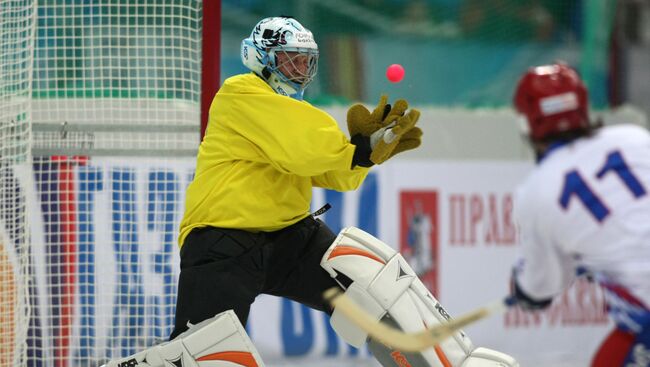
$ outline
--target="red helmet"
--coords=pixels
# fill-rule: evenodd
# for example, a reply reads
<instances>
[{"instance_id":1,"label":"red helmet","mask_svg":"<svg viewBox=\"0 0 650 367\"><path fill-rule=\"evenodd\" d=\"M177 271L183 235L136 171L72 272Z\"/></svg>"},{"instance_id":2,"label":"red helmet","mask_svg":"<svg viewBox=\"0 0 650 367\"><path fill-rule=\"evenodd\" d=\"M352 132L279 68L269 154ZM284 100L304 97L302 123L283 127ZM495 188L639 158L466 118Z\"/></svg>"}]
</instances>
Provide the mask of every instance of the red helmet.
<instances>
[{"instance_id":1,"label":"red helmet","mask_svg":"<svg viewBox=\"0 0 650 367\"><path fill-rule=\"evenodd\" d=\"M586 88L576 71L562 63L531 68L523 75L518 84L513 100L515 109L526 117L529 129L529 135L532 140L539 140L558 133L572 130L585 128L589 127L588 106L588 93Z\"/></svg>"}]
</instances>

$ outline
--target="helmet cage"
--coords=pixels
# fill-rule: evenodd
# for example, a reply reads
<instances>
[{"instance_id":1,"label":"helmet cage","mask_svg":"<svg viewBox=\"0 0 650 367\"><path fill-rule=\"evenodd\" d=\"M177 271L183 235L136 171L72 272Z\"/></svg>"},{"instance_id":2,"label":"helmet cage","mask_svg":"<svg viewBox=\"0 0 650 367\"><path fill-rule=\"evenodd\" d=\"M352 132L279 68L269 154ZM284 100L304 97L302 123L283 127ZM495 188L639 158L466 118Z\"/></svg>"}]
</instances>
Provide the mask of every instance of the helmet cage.
<instances>
[{"instance_id":1,"label":"helmet cage","mask_svg":"<svg viewBox=\"0 0 650 367\"><path fill-rule=\"evenodd\" d=\"M276 47L268 52L269 59L268 68L270 72L275 74L284 82L291 85L297 90L306 88L313 80L317 72L319 55L318 50L303 48ZM304 61L300 59L305 58L307 59ZM306 66L302 66L303 62Z\"/></svg>"}]
</instances>

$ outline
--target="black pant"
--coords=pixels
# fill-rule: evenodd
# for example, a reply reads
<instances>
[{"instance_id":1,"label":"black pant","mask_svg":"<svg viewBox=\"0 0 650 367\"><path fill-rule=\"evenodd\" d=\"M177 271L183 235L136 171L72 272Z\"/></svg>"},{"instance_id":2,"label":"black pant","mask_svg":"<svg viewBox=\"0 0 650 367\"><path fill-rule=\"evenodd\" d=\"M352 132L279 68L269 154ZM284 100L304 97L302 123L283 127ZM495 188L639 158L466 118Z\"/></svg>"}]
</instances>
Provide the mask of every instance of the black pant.
<instances>
[{"instance_id":1,"label":"black pant","mask_svg":"<svg viewBox=\"0 0 650 367\"><path fill-rule=\"evenodd\" d=\"M289 298L317 310L331 313L331 309L321 293L337 284L320 265L322 256L337 236L321 221L310 216L293 225L278 231L253 233L241 230L207 227L191 230L181 249L181 265L176 312L175 328L170 337L171 340L187 329L187 322L194 324L232 308L242 324L246 325L250 307L256 296L262 293Z\"/></svg>"}]
</instances>

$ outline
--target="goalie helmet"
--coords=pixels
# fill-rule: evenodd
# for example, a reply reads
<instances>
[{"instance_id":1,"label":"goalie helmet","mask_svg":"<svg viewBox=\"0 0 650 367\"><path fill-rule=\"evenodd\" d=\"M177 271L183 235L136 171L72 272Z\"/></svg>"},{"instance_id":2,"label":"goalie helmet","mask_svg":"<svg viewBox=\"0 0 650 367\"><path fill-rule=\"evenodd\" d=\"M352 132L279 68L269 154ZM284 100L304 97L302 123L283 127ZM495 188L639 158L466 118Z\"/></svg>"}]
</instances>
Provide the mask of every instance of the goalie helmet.
<instances>
[{"instance_id":1,"label":"goalie helmet","mask_svg":"<svg viewBox=\"0 0 650 367\"><path fill-rule=\"evenodd\" d=\"M589 127L588 105L588 93L586 88L576 71L565 64L559 63L550 65L540 66L529 69L519 80L514 97L514 104L516 111L525 116L527 123L527 133L532 140L542 140L556 134L574 130L585 129Z\"/></svg>"},{"instance_id":2,"label":"goalie helmet","mask_svg":"<svg viewBox=\"0 0 650 367\"><path fill-rule=\"evenodd\" d=\"M250 36L242 41L241 48L241 58L244 65L264 79L277 93L297 99L302 100L305 89L316 75L319 52L318 47L313 38L312 33L292 17L268 17L260 21L254 28Z\"/></svg>"}]
</instances>

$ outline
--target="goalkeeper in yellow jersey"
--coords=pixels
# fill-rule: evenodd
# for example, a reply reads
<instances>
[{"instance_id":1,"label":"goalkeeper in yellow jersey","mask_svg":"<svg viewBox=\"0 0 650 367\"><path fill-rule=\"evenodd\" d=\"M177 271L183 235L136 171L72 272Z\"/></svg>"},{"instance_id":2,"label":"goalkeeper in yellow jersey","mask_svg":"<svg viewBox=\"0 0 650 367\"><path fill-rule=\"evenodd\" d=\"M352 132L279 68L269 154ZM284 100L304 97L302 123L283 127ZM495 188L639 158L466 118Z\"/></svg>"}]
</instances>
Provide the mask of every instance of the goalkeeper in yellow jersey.
<instances>
[{"instance_id":1,"label":"goalkeeper in yellow jersey","mask_svg":"<svg viewBox=\"0 0 650 367\"><path fill-rule=\"evenodd\" d=\"M351 141L330 115L302 100L304 90L316 75L319 53L311 32L291 17L265 18L256 25L250 37L242 41L242 61L253 72L228 78L212 101L205 137L199 148L195 176L187 191L185 213L180 228L181 265L174 337L187 329L188 322L194 324L232 308L242 323L246 323L250 307L257 295L264 293L289 298L321 311L331 312L322 295L323 291L338 284L320 265L321 258L337 236L328 227L309 213L313 186L343 191L358 189L373 164L383 162L395 153L420 146L421 130L414 126L420 116L417 110L407 111L406 101L399 101L392 109L384 97L373 114L360 105L354 106L350 113Z\"/></svg>"},{"instance_id":2,"label":"goalkeeper in yellow jersey","mask_svg":"<svg viewBox=\"0 0 650 367\"><path fill-rule=\"evenodd\" d=\"M406 112L406 102L400 101L391 109L384 97L374 116L361 105L353 107L350 118L360 120L351 124L351 141L330 115L302 100L303 92L316 74L319 51L311 33L292 17L272 17L260 21L242 45L242 61L253 72L228 78L214 98L209 113L209 122L198 155L195 176L187 191L186 204L179 240L181 247L181 269L175 328L172 337L185 330L188 322L195 323L232 308L242 323L246 323L250 306L260 293L286 297L322 311L329 311L322 295L323 291L337 284L320 265L321 257L337 236L322 222L309 213L313 186L342 191L355 190L361 185L373 164L382 162L396 152L418 147L422 130L414 126L419 116L417 109Z\"/></svg>"},{"instance_id":3,"label":"goalkeeper in yellow jersey","mask_svg":"<svg viewBox=\"0 0 650 367\"><path fill-rule=\"evenodd\" d=\"M323 299L324 290L338 286L377 320L390 320L393 325L409 332L447 322L448 314L427 290L401 255L376 238L354 227L345 228L338 235L309 213L312 189L318 187L342 191L358 189L372 165L382 163L397 153L419 147L422 133L415 125L419 117L418 110L409 110L405 100L397 100L392 107L384 96L372 112L361 105L354 105L348 110L347 121L350 138L340 130L336 121L326 113L302 100L303 92L317 72L318 49L311 32L290 16L261 19L241 45L242 62L253 72L228 78L212 101L206 134L200 146L194 179L187 190L185 214L180 227L181 263L175 325L170 341L132 356L110 362L109 366L168 366L168 362L178 366L225 365L262 366L261 358L244 330L251 304L262 293L288 298L331 315L331 325L346 342L358 347L366 343L382 366L458 366L469 367L516 366L511 357L483 348L474 348L465 334L460 332L448 341L422 352L403 354L374 341Z\"/></svg>"}]
</instances>

